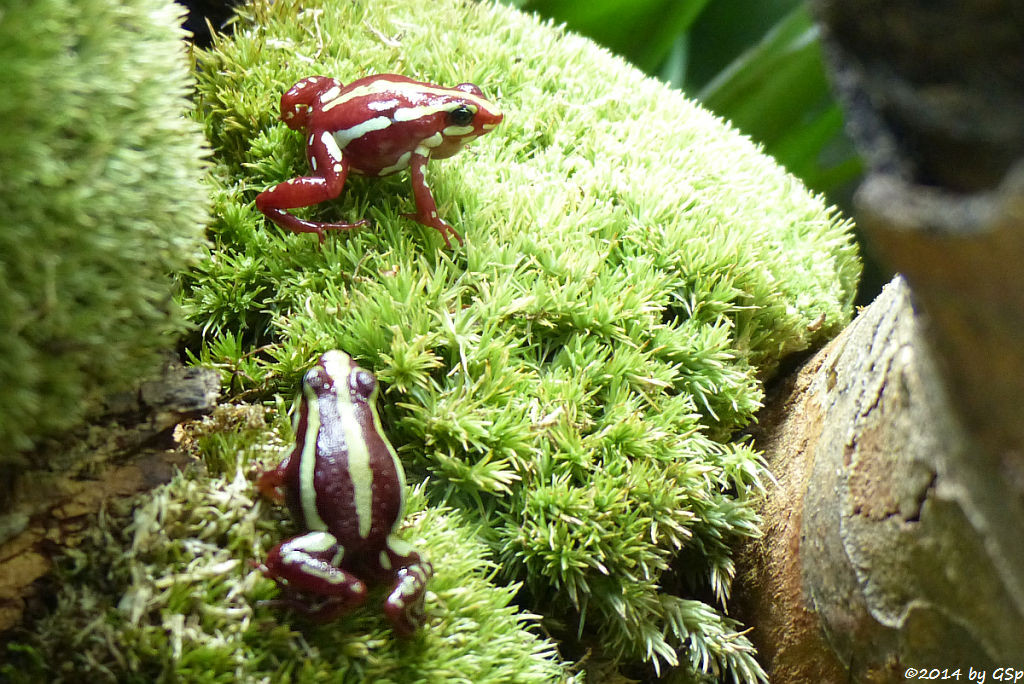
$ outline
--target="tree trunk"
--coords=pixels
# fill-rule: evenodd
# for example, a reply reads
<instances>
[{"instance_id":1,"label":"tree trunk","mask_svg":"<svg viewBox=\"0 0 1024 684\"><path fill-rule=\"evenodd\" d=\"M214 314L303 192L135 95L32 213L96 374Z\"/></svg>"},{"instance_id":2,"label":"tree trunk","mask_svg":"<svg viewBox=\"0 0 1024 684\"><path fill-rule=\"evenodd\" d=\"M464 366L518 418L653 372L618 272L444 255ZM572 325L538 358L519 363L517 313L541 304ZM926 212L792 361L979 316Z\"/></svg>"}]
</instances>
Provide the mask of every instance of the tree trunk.
<instances>
[{"instance_id":1,"label":"tree trunk","mask_svg":"<svg viewBox=\"0 0 1024 684\"><path fill-rule=\"evenodd\" d=\"M744 620L756 626L752 635L775 682L904 681L907 668L962 669L964 682L970 668L992 672L1001 665L1024 666L1024 516L1020 510L1020 483L1007 476L1000 463L975 446L951 407L903 280L897 279L843 334L811 360L774 402L774 412L763 416L759 440L779 481L765 501L765 538L743 553L739 582Z\"/></svg>"},{"instance_id":2,"label":"tree trunk","mask_svg":"<svg viewBox=\"0 0 1024 684\"><path fill-rule=\"evenodd\" d=\"M852 325L790 380L762 417L757 438L779 480L764 502L765 538L745 548L739 566L739 608L775 682L900 682L918 678L969 681L1024 681L1024 15L1017 0L813 0L851 131L871 169L856 198L857 218L871 248L901 274Z\"/></svg>"}]
</instances>

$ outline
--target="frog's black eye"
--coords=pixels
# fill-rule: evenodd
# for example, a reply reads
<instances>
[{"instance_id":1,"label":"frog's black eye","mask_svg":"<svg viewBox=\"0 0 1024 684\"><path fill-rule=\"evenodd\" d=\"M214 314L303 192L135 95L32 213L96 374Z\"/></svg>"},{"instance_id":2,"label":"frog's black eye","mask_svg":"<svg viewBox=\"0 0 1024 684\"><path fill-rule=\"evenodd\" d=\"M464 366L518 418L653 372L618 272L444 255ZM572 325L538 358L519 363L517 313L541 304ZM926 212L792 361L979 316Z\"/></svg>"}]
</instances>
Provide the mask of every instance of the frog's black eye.
<instances>
[{"instance_id":1,"label":"frog's black eye","mask_svg":"<svg viewBox=\"0 0 1024 684\"><path fill-rule=\"evenodd\" d=\"M314 367L308 371L304 377L304 383L316 392L318 392L324 388L326 383L325 378L326 374L321 367Z\"/></svg>"},{"instance_id":2,"label":"frog's black eye","mask_svg":"<svg viewBox=\"0 0 1024 684\"><path fill-rule=\"evenodd\" d=\"M367 398L371 396L376 387L376 380L372 374L364 370L358 370L352 379L353 383L353 389L362 397Z\"/></svg>"},{"instance_id":3,"label":"frog's black eye","mask_svg":"<svg viewBox=\"0 0 1024 684\"><path fill-rule=\"evenodd\" d=\"M476 113L476 109L467 105L460 105L448 113L448 120L450 124L457 126L465 126L472 123Z\"/></svg>"}]
</instances>

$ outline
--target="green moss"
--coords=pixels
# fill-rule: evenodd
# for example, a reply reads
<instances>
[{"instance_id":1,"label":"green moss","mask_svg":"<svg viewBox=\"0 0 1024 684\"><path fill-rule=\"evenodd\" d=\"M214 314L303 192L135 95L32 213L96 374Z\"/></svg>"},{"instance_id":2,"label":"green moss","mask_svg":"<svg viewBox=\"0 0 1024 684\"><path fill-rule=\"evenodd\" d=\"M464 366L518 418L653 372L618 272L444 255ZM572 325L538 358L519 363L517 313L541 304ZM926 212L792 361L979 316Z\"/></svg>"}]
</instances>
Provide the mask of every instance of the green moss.
<instances>
[{"instance_id":1,"label":"green moss","mask_svg":"<svg viewBox=\"0 0 1024 684\"><path fill-rule=\"evenodd\" d=\"M439 682L466 671L468 681L554 681L568 677L545 642L523 630L508 601L542 615L544 628L597 671L661 672L676 681L764 679L742 627L725 614L733 572L730 545L758 532L751 502L764 476L760 456L735 436L760 406L762 385L785 355L823 341L848 321L859 266L845 223L729 126L593 45L499 6L449 1L393 0L376 2L257 2L211 53L201 53L197 112L217 155L210 179L215 205L212 246L186 278L182 301L201 334L192 341L197 361L217 365L234 396L260 396L278 407L276 429L287 436L283 408L315 355L331 348L345 349L380 378L382 419L417 488L407 534L435 560L427 624L408 645L392 641L383 617L371 607L327 627L303 630L288 614L252 606L274 588L244 564L289 533L280 511L255 503L250 483L182 480L136 514L131 559L120 571L120 611L105 610L93 643L118 643L119 655L83 655L123 677L254 678L261 676ZM279 95L299 78L320 72L348 82L368 72L396 72L442 84L474 81L506 111L505 123L454 158L432 163L428 174L442 213L466 239L465 247L444 251L438 233L399 216L413 207L407 176L351 180L341 199L305 211L326 221L371 217L374 227L329 237L322 249L314 237L283 233L251 206L258 191L306 171L302 137L277 121ZM211 466L222 468L247 439L204 440ZM83 579L60 606L72 612L96 583ZM58 617L39 634L56 634L74 621ZM50 653L39 639L24 642L37 653Z\"/></svg>"},{"instance_id":2,"label":"green moss","mask_svg":"<svg viewBox=\"0 0 1024 684\"><path fill-rule=\"evenodd\" d=\"M172 305L170 274L194 258L206 216L207 194L201 185L204 144L195 124L185 119L190 79L178 24L180 10L168 0L41 0L28 3L3 3L0 15L0 192L0 385L0 465L41 437L74 424L93 407L97 396L125 386L153 367L157 350L168 347L182 322Z\"/></svg>"},{"instance_id":3,"label":"green moss","mask_svg":"<svg viewBox=\"0 0 1024 684\"><path fill-rule=\"evenodd\" d=\"M249 562L264 557L283 529L281 508L258 501L252 484L240 469L231 477L197 478L183 475L156 491L125 520L125 511L114 511L100 519L89 540L66 558L58 574L60 585L57 611L40 622L7 656L11 662L0 674L12 682L66 681L129 682L350 682L354 683L463 682L490 684L576 681L556 660L554 644L540 637L510 603L517 587L497 587L488 580L494 569L473 527L452 511L426 505L422 490L412 492L404 537L430 550L438 565L425 602L428 626L406 641L396 638L380 617L381 594L371 595L369 604L338 622L316 626L282 610L258 604L275 593L274 585Z\"/></svg>"},{"instance_id":4,"label":"green moss","mask_svg":"<svg viewBox=\"0 0 1024 684\"><path fill-rule=\"evenodd\" d=\"M762 384L785 355L825 340L849 320L859 264L845 223L734 129L590 43L498 6L413 0L369 3L259 3L237 24L235 37L200 56L200 117L217 152L215 246L190 280L184 302L205 333L199 357L231 371L231 386L244 392L291 393L316 352L341 347L377 374L385 388L382 415L414 481L426 480L426 495L479 523L504 581L523 581L525 607L545 614L550 630L618 663L645 662L692 677L724 673L750 683L763 676L740 626L723 614L733 573L730 544L758 532L749 497L760 488L761 459L746 443L729 441L761 405ZM287 234L265 221L251 204L256 192L306 171L302 137L277 121L279 93L314 72L350 81L367 73L393 71L445 85L473 80L500 103L507 117L499 128L450 160L431 163L430 182L444 215L466 238L465 248L445 251L434 232L399 216L412 206L407 177L351 180L342 197L306 212L325 221L371 217L375 227L330 237L321 249L313 237Z\"/></svg>"}]
</instances>

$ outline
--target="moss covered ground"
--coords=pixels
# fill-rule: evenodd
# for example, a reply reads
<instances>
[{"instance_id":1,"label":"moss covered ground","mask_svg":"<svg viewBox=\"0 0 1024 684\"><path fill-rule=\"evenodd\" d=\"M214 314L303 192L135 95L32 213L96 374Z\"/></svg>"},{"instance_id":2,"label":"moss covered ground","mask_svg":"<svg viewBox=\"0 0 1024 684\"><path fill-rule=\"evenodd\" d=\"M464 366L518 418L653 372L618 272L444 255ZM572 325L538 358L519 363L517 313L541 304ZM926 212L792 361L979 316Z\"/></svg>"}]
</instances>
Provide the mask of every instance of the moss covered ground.
<instances>
[{"instance_id":1,"label":"moss covered ground","mask_svg":"<svg viewBox=\"0 0 1024 684\"><path fill-rule=\"evenodd\" d=\"M121 662L98 647L91 656L115 673L158 674L190 681L259 681L287 674L299 681L567 681L589 669L590 681L661 674L671 681L762 681L745 628L727 616L734 542L759 534L752 504L767 476L758 453L739 435L761 405L764 384L785 356L822 343L849 321L859 265L846 222L731 127L591 43L501 6L452 1L388 0L377 2L259 2L242 12L231 36L198 55L197 115L216 154L209 182L215 209L206 256L183 276L182 302L197 330L189 345L195 361L220 368L230 397L264 405L273 428L212 435L200 441L210 476L184 475L133 514L132 534L121 539L134 560L120 569L121 606L108 605L97 639L129 643ZM332 347L347 351L381 380L381 418L417 490L403 535L427 553L435 565L424 628L409 642L396 641L372 605L320 629L258 603L274 591L250 563L291 529L274 507L256 501L248 478L288 442L287 406L314 357ZM465 245L447 251L437 233L400 216L413 209L408 177L352 178L340 199L296 213L322 220L372 219L373 226L327 238L287 234L264 219L251 203L258 191L307 171L303 136L277 120L279 95L301 77L323 73L347 82L374 72L395 72L446 86L472 80L506 112L501 126L452 159L431 162L427 175L442 214L465 238Z\"/></svg>"}]
</instances>

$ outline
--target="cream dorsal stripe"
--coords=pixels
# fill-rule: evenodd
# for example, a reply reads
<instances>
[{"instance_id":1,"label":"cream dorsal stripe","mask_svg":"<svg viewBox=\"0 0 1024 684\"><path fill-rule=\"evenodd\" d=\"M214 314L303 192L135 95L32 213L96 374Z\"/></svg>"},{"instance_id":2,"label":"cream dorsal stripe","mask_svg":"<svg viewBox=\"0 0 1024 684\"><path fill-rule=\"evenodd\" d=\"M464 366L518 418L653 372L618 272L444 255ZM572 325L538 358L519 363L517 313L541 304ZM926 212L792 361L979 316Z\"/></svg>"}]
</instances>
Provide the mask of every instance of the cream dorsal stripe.
<instances>
[{"instance_id":1,"label":"cream dorsal stripe","mask_svg":"<svg viewBox=\"0 0 1024 684\"><path fill-rule=\"evenodd\" d=\"M397 92L405 94L429 94L444 97L449 97L453 95L452 89L433 87L426 85L401 81L379 80L372 83L357 87L350 91L336 96L328 101L322 98L323 105L321 111L328 111L359 97L376 96L386 92ZM471 93L459 90L456 94L460 100L472 102L480 109L490 111L494 108L490 102Z\"/></svg>"},{"instance_id":2,"label":"cream dorsal stripe","mask_svg":"<svg viewBox=\"0 0 1024 684\"><path fill-rule=\"evenodd\" d=\"M315 392L308 384L304 383L303 388L307 404L307 419L302 451L299 456L300 460L299 487L300 501L307 529L318 531L327 531L327 526L319 514L316 503L317 499L314 477L315 473L317 442L321 424L320 420L319 401Z\"/></svg>"},{"instance_id":3,"label":"cream dorsal stripe","mask_svg":"<svg viewBox=\"0 0 1024 684\"><path fill-rule=\"evenodd\" d=\"M339 423L342 430L347 448L348 472L353 488L353 500L358 523L359 536L365 539L369 536L372 524L373 471L371 465L371 456L366 436L360 426L348 381L352 371L352 363L347 355L332 355L324 356L325 369L329 376L347 384L336 392Z\"/></svg>"}]
</instances>

